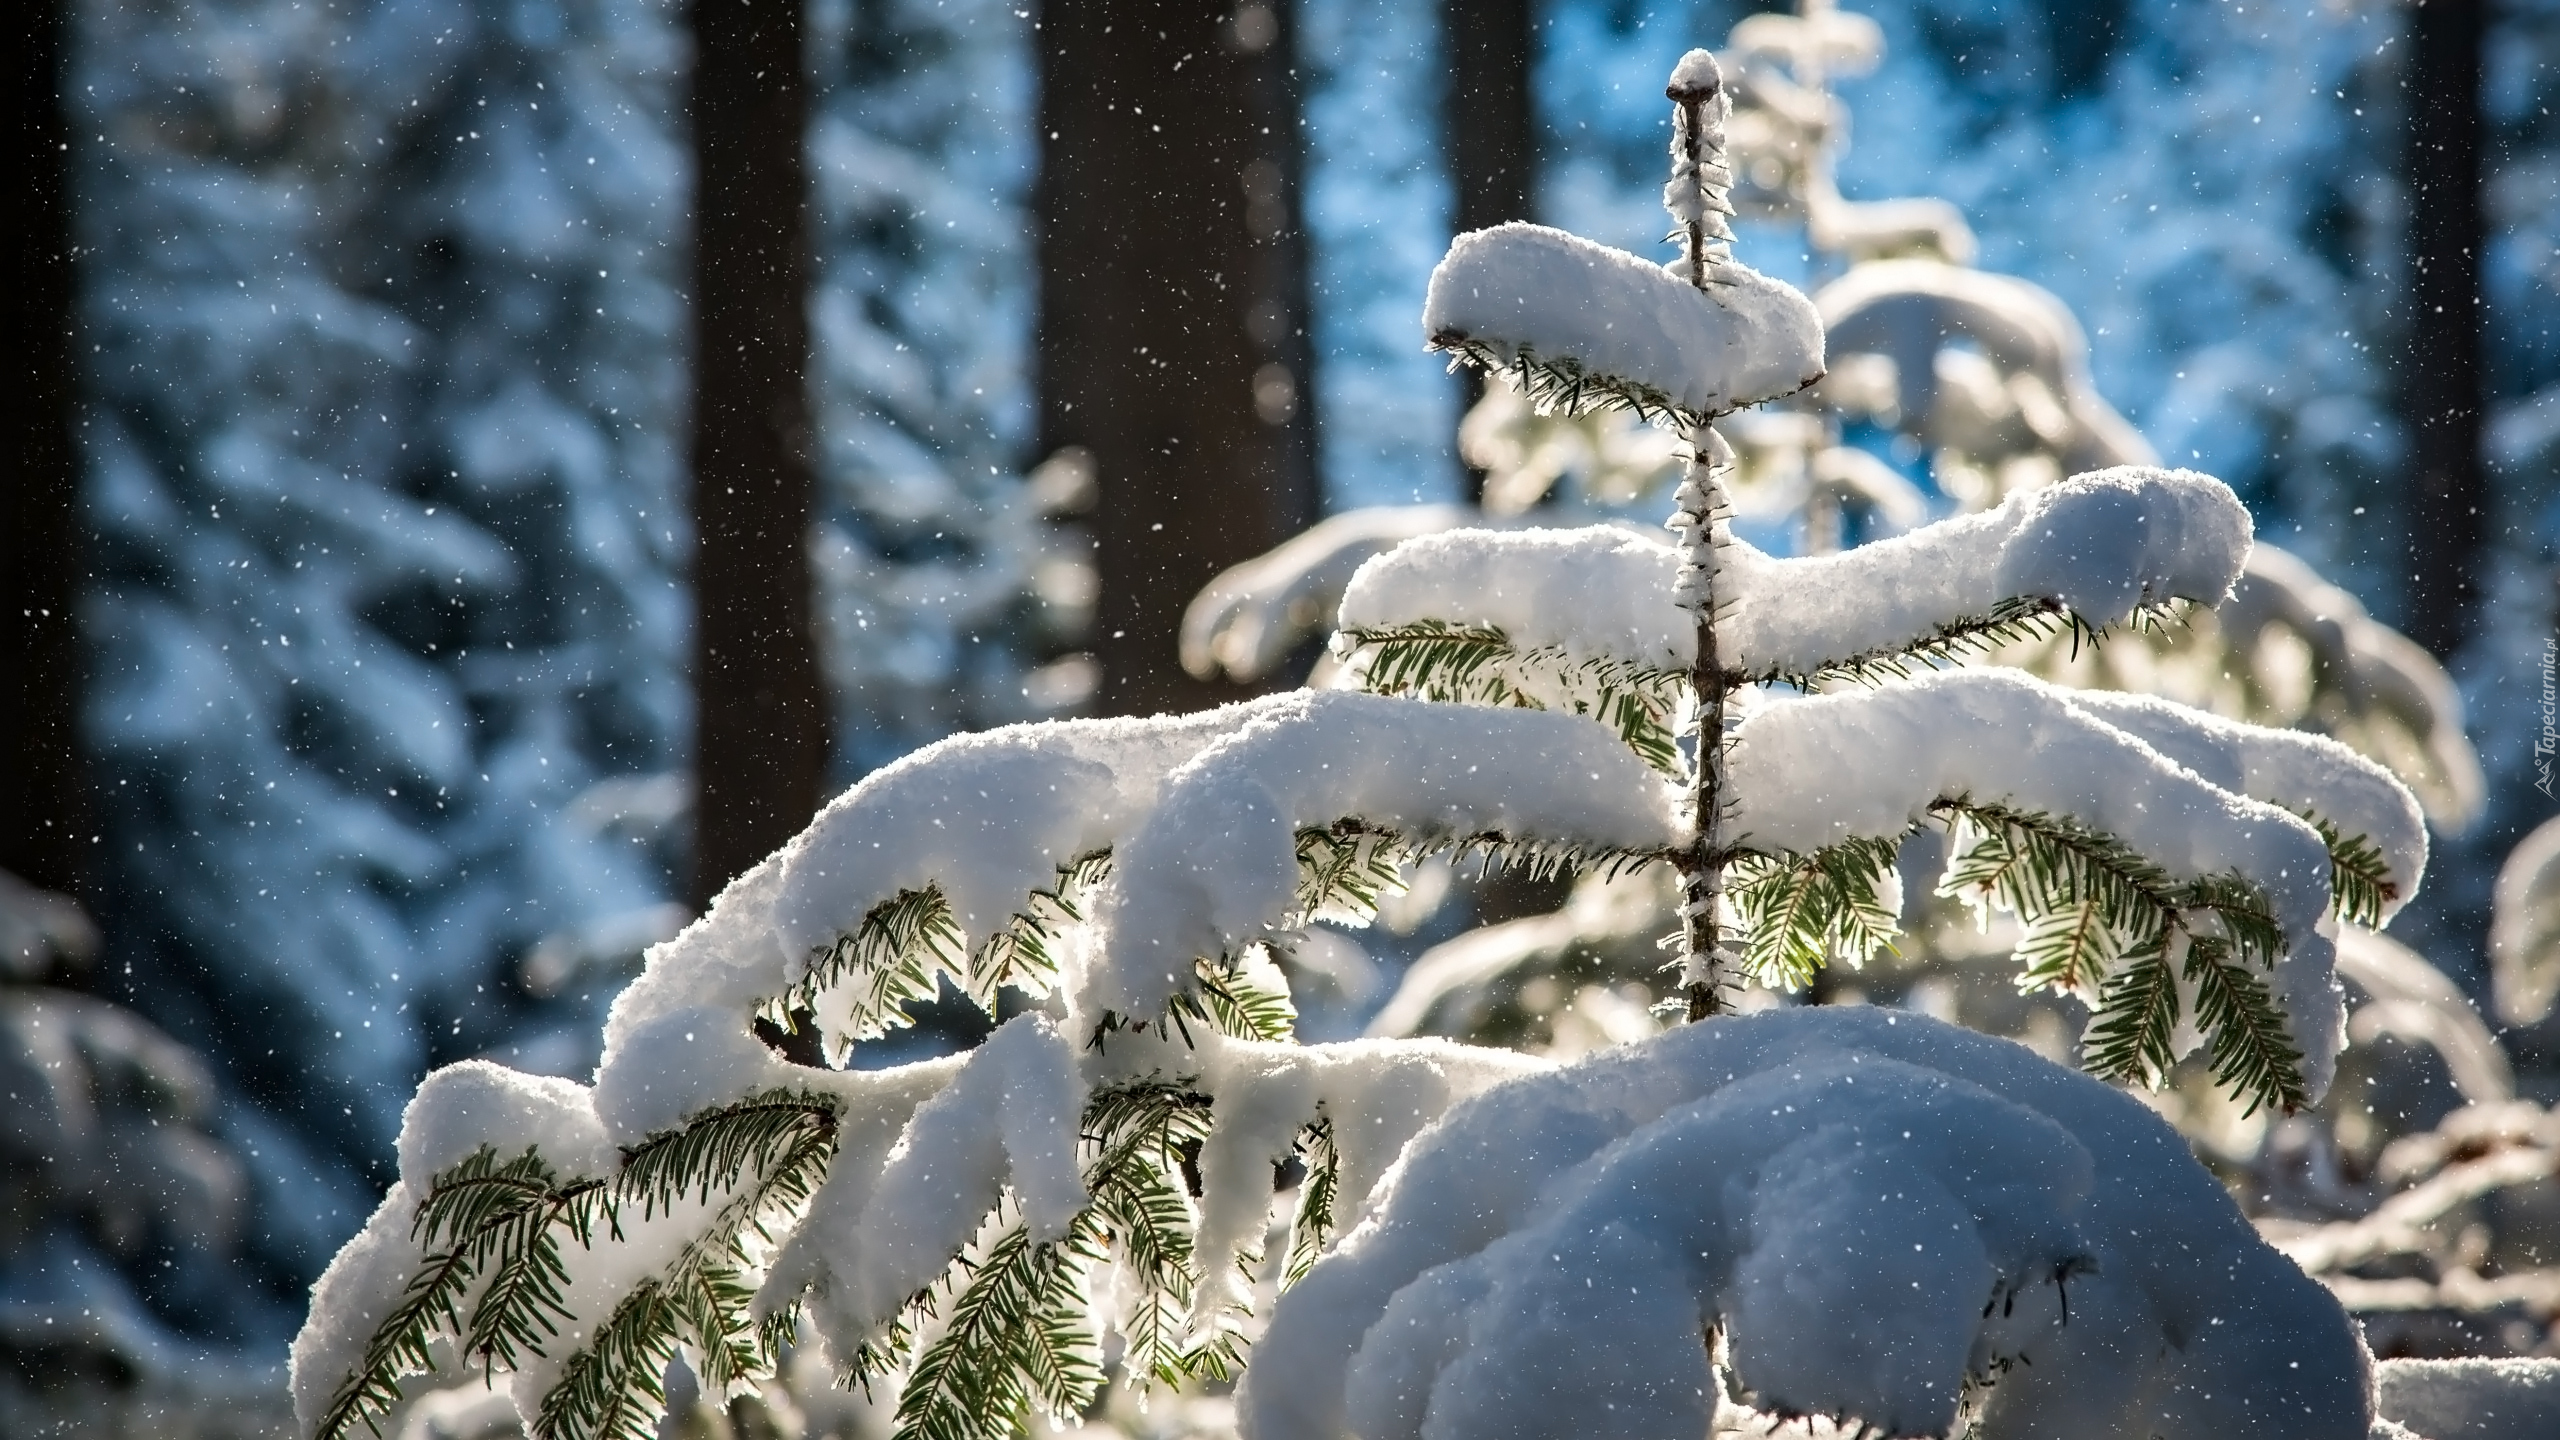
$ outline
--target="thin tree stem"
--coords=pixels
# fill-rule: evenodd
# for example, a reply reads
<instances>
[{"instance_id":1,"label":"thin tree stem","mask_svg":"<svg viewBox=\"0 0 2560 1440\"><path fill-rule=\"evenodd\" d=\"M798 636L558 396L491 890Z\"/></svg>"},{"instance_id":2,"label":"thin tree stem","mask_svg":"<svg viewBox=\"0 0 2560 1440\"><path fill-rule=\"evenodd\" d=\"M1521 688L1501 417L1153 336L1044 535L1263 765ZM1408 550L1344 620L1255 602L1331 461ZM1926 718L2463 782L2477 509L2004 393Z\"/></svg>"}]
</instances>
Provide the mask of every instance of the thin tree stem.
<instances>
[{"instance_id":1,"label":"thin tree stem","mask_svg":"<svg viewBox=\"0 0 2560 1440\"><path fill-rule=\"evenodd\" d=\"M1728 508L1721 478L1732 454L1707 420L1690 432L1691 453L1670 524L1683 535L1683 558L1675 588L1677 601L1691 610L1697 623L1692 677L1698 724L1691 799L1697 834L1676 865L1681 879L1681 961L1687 1020L1699 1021L1724 1010L1720 911L1724 871L1732 856L1720 836L1724 791L1724 731L1728 680L1716 630L1718 576ZM1709 293L1715 260L1710 245L1726 233L1713 217L1728 208L1724 188L1721 75L1711 63L1700 74L1685 60L1665 94L1675 105L1673 192L1665 197L1683 223L1690 284Z\"/></svg>"},{"instance_id":2,"label":"thin tree stem","mask_svg":"<svg viewBox=\"0 0 2560 1440\"><path fill-rule=\"evenodd\" d=\"M1721 836L1725 761L1724 738L1728 677L1721 655L1716 623L1716 583L1726 505L1721 476L1725 456L1722 441L1704 422L1692 431L1693 455L1681 487L1674 524L1685 532L1687 543L1679 584L1679 598L1696 616L1695 649L1691 680L1696 699L1697 733L1690 799L1697 834L1677 863L1682 885L1682 965L1687 1019L1694 1021L1722 1012L1725 977L1719 972L1723 950L1719 916L1725 866L1732 857Z\"/></svg>"}]
</instances>

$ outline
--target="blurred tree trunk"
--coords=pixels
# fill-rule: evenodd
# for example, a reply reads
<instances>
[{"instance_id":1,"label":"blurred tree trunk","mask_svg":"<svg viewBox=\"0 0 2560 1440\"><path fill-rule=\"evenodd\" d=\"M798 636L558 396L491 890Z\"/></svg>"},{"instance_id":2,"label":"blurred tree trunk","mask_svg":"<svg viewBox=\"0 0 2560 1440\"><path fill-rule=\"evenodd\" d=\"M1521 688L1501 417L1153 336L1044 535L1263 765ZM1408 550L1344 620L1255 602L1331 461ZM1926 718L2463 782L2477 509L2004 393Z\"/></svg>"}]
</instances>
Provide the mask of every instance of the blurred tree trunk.
<instances>
[{"instance_id":1,"label":"blurred tree trunk","mask_svg":"<svg viewBox=\"0 0 2560 1440\"><path fill-rule=\"evenodd\" d=\"M1179 669L1175 640L1186 603L1219 570L1266 550L1319 518L1305 255L1299 212L1301 164L1293 29L1287 4L1224 6L1137 0L1082 0L1042 6L1039 35L1043 160L1039 188L1039 339L1042 451L1079 444L1092 452L1102 489L1093 527L1100 578L1094 641L1104 671L1102 708L1120 714L1191 708L1239 697L1241 688L1194 680Z\"/></svg>"},{"instance_id":2,"label":"blurred tree trunk","mask_svg":"<svg viewBox=\"0 0 2560 1440\"><path fill-rule=\"evenodd\" d=\"M1455 191L1451 231L1460 233L1532 217L1535 153L1535 126L1531 79L1535 22L1531 0L1443 0L1441 11L1446 83L1442 108L1442 148ZM1483 396L1487 374L1470 365L1461 369L1462 407L1469 408ZM1481 501L1484 474L1468 466L1469 498Z\"/></svg>"},{"instance_id":3,"label":"blurred tree trunk","mask_svg":"<svg viewBox=\"0 0 2560 1440\"><path fill-rule=\"evenodd\" d=\"M9 643L4 699L0 699L0 765L0 866L48 890L83 891L87 812L77 728L82 669L75 625L78 583L88 551L80 516L80 470L74 437L73 276L68 187L68 127L62 85L69 20L68 0L37 0L18 13L23 40L15 67L17 182L11 189L17 260L13 277L15 381L4 387L11 416L12 469L5 496L6 535L0 537Z\"/></svg>"},{"instance_id":4,"label":"blurred tree trunk","mask_svg":"<svg viewBox=\"0 0 2560 1440\"><path fill-rule=\"evenodd\" d=\"M2409 9L2408 128L2404 163L2408 198L2409 314L2400 383L2412 481L2405 523L2409 578L2405 629L2439 657L2450 657L2468 636L2478 607L2488 500L2483 452L2485 393L2481 251L2486 240L2483 201L2482 49L2484 24L2482 0L2420 0Z\"/></svg>"},{"instance_id":5,"label":"blurred tree trunk","mask_svg":"<svg viewBox=\"0 0 2560 1440\"><path fill-rule=\"evenodd\" d=\"M810 408L804 374L810 339L806 311L811 272L805 148L807 101L799 0L692 0L695 207L692 458L695 736L695 808L690 901L697 906L804 826L820 801L829 733L814 628L808 537L813 495Z\"/></svg>"}]
</instances>

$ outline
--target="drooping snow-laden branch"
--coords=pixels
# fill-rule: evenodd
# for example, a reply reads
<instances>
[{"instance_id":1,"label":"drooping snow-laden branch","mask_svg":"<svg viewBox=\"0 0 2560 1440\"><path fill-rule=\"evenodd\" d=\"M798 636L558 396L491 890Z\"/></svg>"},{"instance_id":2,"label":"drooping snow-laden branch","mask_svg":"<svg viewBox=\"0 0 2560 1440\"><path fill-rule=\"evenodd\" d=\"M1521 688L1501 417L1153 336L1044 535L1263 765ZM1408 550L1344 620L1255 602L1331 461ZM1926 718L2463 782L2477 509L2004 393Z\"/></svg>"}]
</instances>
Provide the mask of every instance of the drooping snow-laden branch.
<instances>
[{"instance_id":1,"label":"drooping snow-laden branch","mask_svg":"<svg viewBox=\"0 0 2560 1440\"><path fill-rule=\"evenodd\" d=\"M616 1000L593 1088L468 1063L432 1075L408 1111L400 1184L323 1280L295 1359L297 1411L312 1434L343 1435L386 1414L405 1374L463 1362L511 1374L520 1413L541 1437L623 1436L651 1422L664 1366L681 1348L715 1389L768 1372L802 1313L863 1378L902 1377L902 1434L994 1436L1033 1412L1072 1413L1099 1383L1102 1336L1121 1333L1143 1373L1165 1380L1237 1364L1237 1266L1259 1249L1278 1166L1319 1156L1293 1224L1302 1266L1409 1136L1446 1104L1528 1063L1433 1042L1289 1045L1287 987L1266 953L1313 915L1359 916L1411 856L1450 846L1570 867L1646 862L1682 840L1672 788L1605 729L1575 715L1439 705L1352 693L1303 693L1183 718L1033 725L945 743L879 773L832 804L800 838L735 883ZM862 1072L789 1064L751 1028L759 1013L813 1013L836 1053L905 1020L898 1007L950 979L992 1003L998 981L1050 998L965 1057ZM1113 1266L1121 1311L1095 1315L1087 1297Z\"/></svg>"},{"instance_id":2,"label":"drooping snow-laden branch","mask_svg":"<svg viewBox=\"0 0 2560 1440\"><path fill-rule=\"evenodd\" d=\"M1757 1410L1824 1414L1893 1434L1945 1433L1969 1400L1981 1435L2142 1433L2196 1439L2257 1432L2275 1415L2289 1434L2361 1436L2368 1421L2369 1365L2351 1324L2323 1289L2265 1244L2165 1122L2128 1097L2004 1042L1889 1010L1815 1009L1712 1021L1491 1091L1460 1107L1416 1143L1356 1229L1280 1301L1238 1396L1246 1440L1576 1435L1691 1437L1709 1432L1722 1392L1718 1360Z\"/></svg>"},{"instance_id":3,"label":"drooping snow-laden branch","mask_svg":"<svg viewBox=\"0 0 2560 1440\"><path fill-rule=\"evenodd\" d=\"M1480 835L1521 853L1557 851L1580 867L1613 856L1659 856L1684 839L1672 792L1607 730L1579 717L1537 711L1426 705L1351 692L1300 694L1261 713L1169 778L1158 804L1117 853L1116 880L1098 903L1097 930L1105 938L1077 999L1099 1011L1138 1014L1192 988L1194 957L1228 954L1292 915L1300 896L1299 833L1349 817L1408 843L1458 843Z\"/></svg>"},{"instance_id":4,"label":"drooping snow-laden branch","mask_svg":"<svg viewBox=\"0 0 2560 1440\"><path fill-rule=\"evenodd\" d=\"M2211 605L2227 595L2250 549L2250 521L2226 485L2193 472L2127 469L2087 474L1995 507L1832 556L1774 559L1739 539L1729 542L1720 577L1719 650L1730 683L1884 677L1938 659L1957 658L2038 626L2098 632L2180 599ZM1339 613L1344 648L1390 646L1427 623L1491 632L1516 652L1552 650L1569 663L1612 660L1666 672L1686 671L1695 659L1694 625L1672 598L1678 548L1615 528L1450 532L1413 539L1363 565L1354 575Z\"/></svg>"},{"instance_id":5,"label":"drooping snow-laden branch","mask_svg":"<svg viewBox=\"0 0 2560 1440\"><path fill-rule=\"evenodd\" d=\"M1613 404L1690 427L1710 417L1802 388L1822 374L1821 332L1810 303L1798 291L1732 260L1717 263L1712 295L1693 287L1683 276L1636 256L1550 228L1515 222L1460 236L1431 276L1423 324L1432 345L1483 366L1512 372L1535 402L1574 411Z\"/></svg>"},{"instance_id":6,"label":"drooping snow-laden branch","mask_svg":"<svg viewBox=\"0 0 2560 1440\"><path fill-rule=\"evenodd\" d=\"M2318 737L2260 730L2126 697L2088 697L2005 671L1957 671L1871 692L1851 692L1771 705L1743 722L1731 747L1735 844L1767 857L1866 854L1866 869L1840 878L1853 896L1861 873L1885 882L1892 842L1927 817L1957 822L1958 844L1943 890L2019 912L2027 982L2079 992L2095 1005L2089 1059L2105 1073L2156 1082L2178 1052L2181 1032L2211 1041L2218 1072L2253 1102L2295 1107L2319 1096L2333 1070L2342 1018L2323 921L2334 906L2377 921L2417 888L2427 847L2413 799L2385 771Z\"/></svg>"}]
</instances>

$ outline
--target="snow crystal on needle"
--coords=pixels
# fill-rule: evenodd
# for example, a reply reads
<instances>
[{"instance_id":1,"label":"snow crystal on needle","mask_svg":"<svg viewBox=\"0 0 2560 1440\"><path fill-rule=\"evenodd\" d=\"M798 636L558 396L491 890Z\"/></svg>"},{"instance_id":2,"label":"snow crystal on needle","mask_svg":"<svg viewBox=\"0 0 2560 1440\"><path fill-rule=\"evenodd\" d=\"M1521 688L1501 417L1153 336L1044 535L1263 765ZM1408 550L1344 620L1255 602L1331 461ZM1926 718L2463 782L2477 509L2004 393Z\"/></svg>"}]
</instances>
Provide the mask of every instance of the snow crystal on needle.
<instances>
[{"instance_id":1,"label":"snow crystal on needle","mask_svg":"<svg viewBox=\"0 0 2560 1440\"><path fill-rule=\"evenodd\" d=\"M1408 836L1468 836L1494 831L1517 840L1634 850L1667 848L1681 836L1670 789L1605 726L1563 713L1439 704L1345 692L1289 694L1167 779L1159 805L1116 853L1114 876L1095 912L1104 943L1078 999L1092 1009L1144 1015L1193 985L1193 958L1225 954L1292 912L1297 890L1296 831L1353 816Z\"/></svg>"},{"instance_id":2,"label":"snow crystal on needle","mask_svg":"<svg viewBox=\"0 0 2560 1440\"><path fill-rule=\"evenodd\" d=\"M2177 597L2215 604L2228 593L2250 550L2248 514L2222 482L2193 472L2121 469L2080 476L1997 507L1831 556L1779 560L1737 539L1722 551L1720 643L1740 673L1754 677L1803 675L1853 660L1905 651L1947 627L1987 617L2006 599L2059 601L2093 627L2122 623L2137 606ZM1610 527L1577 530L1455 531L1408 542L1360 567L1345 594L1339 622L1345 630L1386 628L1425 619L1498 628L1523 648L1554 646L1583 659L1610 656L1666 668L1687 668L1695 651L1694 619L1670 598L1678 551L1666 543Z\"/></svg>"},{"instance_id":3,"label":"snow crystal on needle","mask_svg":"<svg viewBox=\"0 0 2560 1440\"><path fill-rule=\"evenodd\" d=\"M2313 827L2288 811L2214 786L2145 743L2073 704L2076 695L2014 671L1946 671L1878 691L1829 695L1771 705L1737 726L1728 754L1729 785L1737 806L1728 833L1755 848L1808 852L1852 836L1893 836L1919 821L1936 800L1960 797L2067 817L2116 838L2181 881L2234 872L2263 888L2289 948L2277 966L2276 987L2314 1099L2326 1089L2344 1022L2332 975L2334 946L2317 928L2329 905L2327 848Z\"/></svg>"},{"instance_id":4,"label":"snow crystal on needle","mask_svg":"<svg viewBox=\"0 0 2560 1440\"><path fill-rule=\"evenodd\" d=\"M1664 396L1684 410L1715 415L1796 391L1823 374L1822 330L1810 301L1791 287L1729 260L1718 265L1713 289L1703 293L1669 270L1633 255L1552 228L1515 222L1457 236L1430 278L1424 314L1425 333L1436 347L1472 340L1508 362L1525 350L1542 362L1574 362L1587 372Z\"/></svg>"},{"instance_id":5,"label":"snow crystal on needle","mask_svg":"<svg viewBox=\"0 0 2560 1440\"><path fill-rule=\"evenodd\" d=\"M1983 1393L1982 1434L2158 1434L2178 1440L2262 1433L2270 1415L2301 1436L2363 1436L2370 1379L2362 1345L2334 1298L2262 1242L2166 1123L2132 1099L2006 1042L1888 1010L1822 1008L1712 1021L1484 1092L1418 1137L1358 1228L1279 1302L1237 1398L1246 1440L1584 1435L1600 1415L1613 1438L1706 1434L1715 1396L1701 1328L1722 1321L1737 1379L1761 1408L1847 1416L1896 1433L1944 1433L1968 1372L2025 1357Z\"/></svg>"}]
</instances>

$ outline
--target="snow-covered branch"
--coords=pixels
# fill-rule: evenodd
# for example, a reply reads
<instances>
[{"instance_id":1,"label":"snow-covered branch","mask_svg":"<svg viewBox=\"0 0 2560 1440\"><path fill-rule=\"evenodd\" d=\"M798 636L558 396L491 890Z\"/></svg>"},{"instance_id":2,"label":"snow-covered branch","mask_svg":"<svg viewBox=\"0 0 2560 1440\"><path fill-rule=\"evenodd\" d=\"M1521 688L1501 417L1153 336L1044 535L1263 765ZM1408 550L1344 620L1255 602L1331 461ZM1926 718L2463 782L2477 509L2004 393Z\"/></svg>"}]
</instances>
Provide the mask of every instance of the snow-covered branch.
<instances>
[{"instance_id":1,"label":"snow-covered branch","mask_svg":"<svg viewBox=\"0 0 2560 1440\"><path fill-rule=\"evenodd\" d=\"M2215 604L2228 594L2250 547L2249 518L2224 484L2193 472L2130 469L2099 472L2011 499L1998 507L1831 556L1781 560L1731 541L1720 578L1719 646L1733 681L1865 676L1982 647L2019 625L2075 623L2090 631L2121 624L2175 599ZM1679 554L1674 546L1606 527L1567 531L1451 531L1410 541L1360 567L1344 597L1339 625L1354 640L1431 620L1498 631L1520 650L1548 648L1578 659L1607 657L1668 670L1687 669L1696 652L1693 619L1670 599Z\"/></svg>"},{"instance_id":2,"label":"snow-covered branch","mask_svg":"<svg viewBox=\"0 0 2560 1440\"><path fill-rule=\"evenodd\" d=\"M1674 420L1685 428L1711 416L1799 390L1823 374L1822 336L1811 304L1796 290L1733 261L1717 264L1711 294L1662 266L1559 230L1517 222L1459 236L1431 276L1423 324L1431 344L1489 368L1514 370L1534 400L1571 411L1611 404Z\"/></svg>"},{"instance_id":3,"label":"snow-covered branch","mask_svg":"<svg viewBox=\"0 0 2560 1440\"><path fill-rule=\"evenodd\" d=\"M1106 938L1078 1001L1098 1012L1148 1013L1191 988L1193 957L1226 955L1297 913L1300 894L1297 834L1351 816L1409 842L1459 842L1483 834L1506 848L1572 850L1595 859L1611 854L1659 854L1685 838L1671 789L1608 730L1581 717L1501 708L1431 705L1345 692L1300 694L1266 710L1171 779L1159 804L1118 853L1114 883L1099 903L1096 920Z\"/></svg>"}]
</instances>

